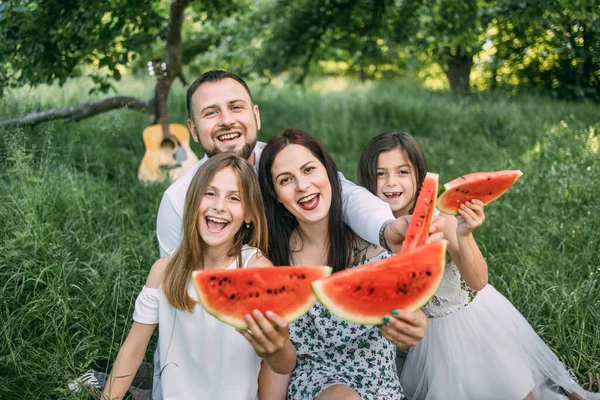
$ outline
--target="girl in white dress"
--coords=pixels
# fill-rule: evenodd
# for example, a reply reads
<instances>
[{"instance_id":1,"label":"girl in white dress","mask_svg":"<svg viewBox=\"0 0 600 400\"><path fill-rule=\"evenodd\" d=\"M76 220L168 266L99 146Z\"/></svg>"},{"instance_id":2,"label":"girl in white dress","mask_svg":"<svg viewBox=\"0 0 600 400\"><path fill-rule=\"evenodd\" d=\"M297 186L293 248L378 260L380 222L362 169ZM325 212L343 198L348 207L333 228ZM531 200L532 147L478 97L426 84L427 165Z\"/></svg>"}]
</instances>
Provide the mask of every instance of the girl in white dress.
<instances>
[{"instance_id":1,"label":"girl in white dress","mask_svg":"<svg viewBox=\"0 0 600 400\"><path fill-rule=\"evenodd\" d=\"M255 173L249 163L229 152L211 157L196 173L187 192L183 220L183 241L173 255L161 258L153 265L146 282L136 301L132 327L120 350L104 391L105 398L123 398L145 354L148 343L157 324L160 332L160 371L154 371L161 376L163 399L228 399L248 400L257 398L260 379L274 373L289 374L295 363L295 350L290 341L287 322L269 311L264 315L257 311L246 317L250 332L240 331L219 321L204 310L199 303L191 279L192 271L200 269L225 269L273 265L265 258L268 238L260 191Z\"/></svg>"},{"instance_id":2,"label":"girl in white dress","mask_svg":"<svg viewBox=\"0 0 600 400\"><path fill-rule=\"evenodd\" d=\"M444 235L449 242L446 270L438 292L423 309L430 322L424 339L408 354L401 377L401 382L407 396L412 399L443 400L447 399L458 400L481 399L514 400L565 399L568 393L574 398L586 399L596 395L584 391L570 376L567 370L550 348L542 341L525 319L511 303L488 283L487 265L472 235L473 230L481 225L485 219L483 203L477 199L460 206L458 218L442 214L446 220ZM389 204L396 217L411 214L420 188L427 172L425 157L417 141L407 133L387 132L372 139L363 150L358 167L358 182Z\"/></svg>"}]
</instances>

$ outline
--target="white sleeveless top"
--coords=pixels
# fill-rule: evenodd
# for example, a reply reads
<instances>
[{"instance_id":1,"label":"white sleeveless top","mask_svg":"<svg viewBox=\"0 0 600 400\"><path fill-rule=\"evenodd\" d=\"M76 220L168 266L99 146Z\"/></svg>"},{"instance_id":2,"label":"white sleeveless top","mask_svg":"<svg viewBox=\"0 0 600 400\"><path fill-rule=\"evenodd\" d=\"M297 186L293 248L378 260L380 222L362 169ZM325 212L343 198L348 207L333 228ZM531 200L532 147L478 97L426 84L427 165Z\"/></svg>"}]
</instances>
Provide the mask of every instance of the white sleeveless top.
<instances>
[{"instance_id":1,"label":"white sleeveless top","mask_svg":"<svg viewBox=\"0 0 600 400\"><path fill-rule=\"evenodd\" d=\"M137 298L133 318L135 322L146 324L158 324L159 331L160 359L161 371L153 371L161 376L163 399L234 400L257 400L258 382L261 361L248 341L232 327L225 324L206 312L199 303L194 308L192 313L174 309L159 288L148 288L144 286ZM251 257L258 252L256 248L244 246L242 250L242 266L246 267ZM191 298L198 299L191 280L187 290ZM237 268L238 258L227 269Z\"/></svg>"}]
</instances>

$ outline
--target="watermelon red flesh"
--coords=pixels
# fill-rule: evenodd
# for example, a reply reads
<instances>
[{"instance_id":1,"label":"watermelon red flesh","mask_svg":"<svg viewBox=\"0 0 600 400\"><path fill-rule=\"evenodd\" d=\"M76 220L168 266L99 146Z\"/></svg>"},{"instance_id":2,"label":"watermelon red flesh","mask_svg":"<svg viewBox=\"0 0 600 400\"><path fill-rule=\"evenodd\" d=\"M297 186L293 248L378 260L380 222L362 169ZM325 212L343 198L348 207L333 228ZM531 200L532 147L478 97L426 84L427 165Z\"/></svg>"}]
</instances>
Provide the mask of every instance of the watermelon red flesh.
<instances>
[{"instance_id":1,"label":"watermelon red flesh","mask_svg":"<svg viewBox=\"0 0 600 400\"><path fill-rule=\"evenodd\" d=\"M334 274L326 279L313 282L312 287L320 302L334 314L346 320L361 324L382 324L383 316L390 313L393 309L402 309L412 311L417 310L427 303L437 290L442 280L444 273L447 242L443 240L426 245L421 246L411 251L399 253L388 258Z\"/></svg>"},{"instance_id":2,"label":"watermelon red flesh","mask_svg":"<svg viewBox=\"0 0 600 400\"><path fill-rule=\"evenodd\" d=\"M318 266L299 266L295 267L265 267L222 270L210 270L194 271L193 280L200 302L207 312L226 323L240 329L248 329L244 316L257 309L262 312L271 311L290 322L304 315L317 301L310 284L316 280L325 278L331 274L331 268Z\"/></svg>"},{"instance_id":3,"label":"watermelon red flesh","mask_svg":"<svg viewBox=\"0 0 600 400\"><path fill-rule=\"evenodd\" d=\"M432 173L427 173L418 195L403 245L401 250L402 252L409 251L424 244L429 234L429 228L434 218L439 175Z\"/></svg>"},{"instance_id":4,"label":"watermelon red flesh","mask_svg":"<svg viewBox=\"0 0 600 400\"><path fill-rule=\"evenodd\" d=\"M486 205L499 197L511 187L519 178L523 173L519 170L505 170L493 172L478 172L465 175L444 184L441 194L438 198L438 209L446 214L457 215L460 205L470 200L477 199L481 201Z\"/></svg>"}]
</instances>

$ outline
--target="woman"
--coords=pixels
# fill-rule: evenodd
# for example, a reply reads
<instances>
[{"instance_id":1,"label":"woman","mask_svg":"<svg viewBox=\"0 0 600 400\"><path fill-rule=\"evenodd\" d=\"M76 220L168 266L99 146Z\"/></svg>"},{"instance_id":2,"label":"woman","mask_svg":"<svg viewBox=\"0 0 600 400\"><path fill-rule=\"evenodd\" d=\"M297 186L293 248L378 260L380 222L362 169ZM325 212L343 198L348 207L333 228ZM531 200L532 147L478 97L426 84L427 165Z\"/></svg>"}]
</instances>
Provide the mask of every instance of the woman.
<instances>
[{"instance_id":1,"label":"woman","mask_svg":"<svg viewBox=\"0 0 600 400\"><path fill-rule=\"evenodd\" d=\"M307 133L294 129L287 129L270 139L263 151L259 166L259 176L269 231L269 253L274 265L329 265L336 272L385 257L389 254L378 247L362 241L343 221L340 179L334 161L321 144ZM297 350L297 361L288 386L288 398L295 399L403 399L395 364L395 351L397 346L401 348L413 346L425 335L426 318L421 311L416 313L394 310L384 317L386 324L382 327L360 325L341 320L318 303L307 314L290 325L290 337Z\"/></svg>"}]
</instances>

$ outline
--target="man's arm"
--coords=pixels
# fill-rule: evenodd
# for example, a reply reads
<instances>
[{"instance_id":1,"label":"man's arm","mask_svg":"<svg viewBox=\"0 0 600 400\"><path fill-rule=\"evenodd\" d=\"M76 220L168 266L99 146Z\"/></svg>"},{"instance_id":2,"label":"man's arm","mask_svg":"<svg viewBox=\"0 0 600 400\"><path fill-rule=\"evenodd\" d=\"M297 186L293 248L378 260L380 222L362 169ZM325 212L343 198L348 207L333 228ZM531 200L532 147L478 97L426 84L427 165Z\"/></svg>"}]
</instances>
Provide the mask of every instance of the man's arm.
<instances>
[{"instance_id":1,"label":"man's arm","mask_svg":"<svg viewBox=\"0 0 600 400\"><path fill-rule=\"evenodd\" d=\"M169 196L165 193L162 197L157 216L156 232L159 245L160 255L162 257L173 252L178 246L182 238L182 217L173 205Z\"/></svg>"},{"instance_id":2,"label":"man's arm","mask_svg":"<svg viewBox=\"0 0 600 400\"><path fill-rule=\"evenodd\" d=\"M379 236L381 227L388 221L395 218L388 204L371 193L366 189L353 183L345 178L343 174L339 172L342 185L342 193L344 220L352 230L365 240L369 242L377 245L381 244Z\"/></svg>"}]
</instances>

